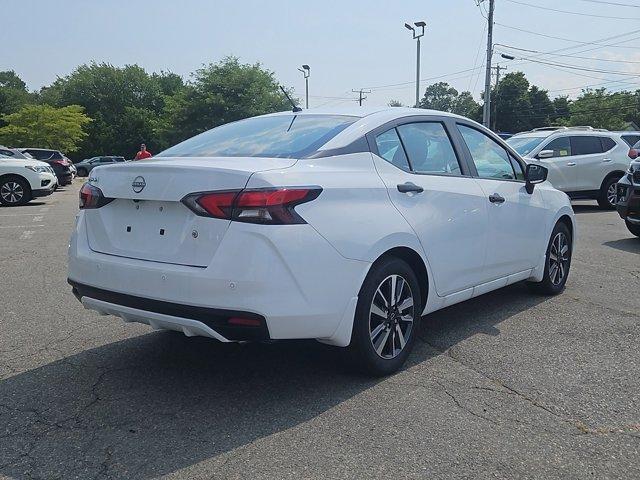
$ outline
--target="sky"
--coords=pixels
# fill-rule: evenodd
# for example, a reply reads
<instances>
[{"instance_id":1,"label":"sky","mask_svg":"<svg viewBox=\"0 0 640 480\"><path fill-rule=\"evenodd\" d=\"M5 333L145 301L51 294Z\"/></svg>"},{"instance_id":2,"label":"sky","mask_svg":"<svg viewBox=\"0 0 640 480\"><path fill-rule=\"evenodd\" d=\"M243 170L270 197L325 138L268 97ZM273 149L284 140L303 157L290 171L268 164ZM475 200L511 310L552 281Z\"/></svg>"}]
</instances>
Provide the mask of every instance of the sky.
<instances>
[{"instance_id":1,"label":"sky","mask_svg":"<svg viewBox=\"0 0 640 480\"><path fill-rule=\"evenodd\" d=\"M14 70L34 91L73 71L78 65L94 61L116 65L137 64L150 71L171 71L188 79L191 72L204 65L234 54L244 63L261 62L284 85L294 89L297 98L304 99L304 80L297 68L304 63L310 65L310 106L347 106L358 96L351 90L370 89L364 104L372 106L385 105L393 98L407 105L414 103L416 46L404 23L424 20L427 24L421 52L421 90L435 81L446 81L460 91L470 90L477 100L483 88L487 22L484 16L489 0L478 6L476 0L306 0L302 1L268 0L0 0L0 11L11 27L0 29L0 70ZM496 44L494 60L512 71L523 70L531 82L550 91L550 96L577 95L583 85L601 85L616 90L640 87L640 0L610 0L618 6L595 0L496 0L494 43L522 49L518 51ZM560 48L563 55L576 55L588 58L537 56ZM505 50L518 57L513 62L499 57ZM586 70L567 69L556 64L572 64ZM523 57L541 60L554 65L525 61Z\"/></svg>"}]
</instances>

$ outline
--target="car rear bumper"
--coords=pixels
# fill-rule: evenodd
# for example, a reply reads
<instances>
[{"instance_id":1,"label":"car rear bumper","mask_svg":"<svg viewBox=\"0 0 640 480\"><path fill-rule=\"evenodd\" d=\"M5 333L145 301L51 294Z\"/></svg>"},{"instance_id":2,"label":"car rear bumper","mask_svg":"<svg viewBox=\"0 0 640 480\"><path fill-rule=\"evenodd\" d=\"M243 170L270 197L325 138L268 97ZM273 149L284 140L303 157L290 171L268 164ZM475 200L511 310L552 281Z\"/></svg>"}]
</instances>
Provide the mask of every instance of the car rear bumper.
<instances>
[{"instance_id":1,"label":"car rear bumper","mask_svg":"<svg viewBox=\"0 0 640 480\"><path fill-rule=\"evenodd\" d=\"M245 336L234 336L222 327L228 327L228 320L233 315L264 319L265 331L256 339L291 339L314 338L339 346L348 346L358 293L369 267L370 263L344 258L309 225L266 226L233 222L225 234L209 266L205 268L171 264L128 258L94 252L89 247L83 214L81 210L69 247L69 280L85 307L152 325L178 330L217 338L210 330L227 340L235 341L249 339ZM194 317L194 312L206 312L204 317Z\"/></svg>"},{"instance_id":2,"label":"car rear bumper","mask_svg":"<svg viewBox=\"0 0 640 480\"><path fill-rule=\"evenodd\" d=\"M54 188L55 182L52 182L48 188L32 190L32 196L33 198L37 198L46 196L50 195L54 192Z\"/></svg>"}]
</instances>

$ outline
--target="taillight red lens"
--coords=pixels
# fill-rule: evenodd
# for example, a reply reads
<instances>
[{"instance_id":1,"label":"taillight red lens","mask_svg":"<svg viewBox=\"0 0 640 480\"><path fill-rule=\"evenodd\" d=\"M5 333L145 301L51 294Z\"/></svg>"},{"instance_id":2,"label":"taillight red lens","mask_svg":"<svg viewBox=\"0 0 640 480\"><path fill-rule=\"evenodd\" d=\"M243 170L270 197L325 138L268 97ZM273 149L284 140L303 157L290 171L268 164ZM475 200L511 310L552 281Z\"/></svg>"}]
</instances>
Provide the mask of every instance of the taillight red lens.
<instances>
[{"instance_id":1,"label":"taillight red lens","mask_svg":"<svg viewBox=\"0 0 640 480\"><path fill-rule=\"evenodd\" d=\"M274 224L303 224L307 222L294 210L295 206L315 199L323 190L319 187L307 187L303 188L275 188L196 193L187 196L182 199L183 203L198 215L251 223Z\"/></svg>"},{"instance_id":2,"label":"taillight red lens","mask_svg":"<svg viewBox=\"0 0 640 480\"><path fill-rule=\"evenodd\" d=\"M115 199L105 197L100 189L86 182L82 187L79 193L79 209L94 209L99 208L113 201Z\"/></svg>"}]
</instances>

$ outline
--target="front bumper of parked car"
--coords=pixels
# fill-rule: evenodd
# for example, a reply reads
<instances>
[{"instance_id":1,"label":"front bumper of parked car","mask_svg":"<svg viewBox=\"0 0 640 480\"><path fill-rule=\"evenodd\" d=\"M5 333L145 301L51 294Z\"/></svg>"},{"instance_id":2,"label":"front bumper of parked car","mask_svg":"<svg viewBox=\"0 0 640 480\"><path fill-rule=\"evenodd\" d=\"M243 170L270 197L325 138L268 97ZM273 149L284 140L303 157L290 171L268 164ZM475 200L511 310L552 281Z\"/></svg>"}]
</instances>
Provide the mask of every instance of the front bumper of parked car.
<instances>
[{"instance_id":1,"label":"front bumper of parked car","mask_svg":"<svg viewBox=\"0 0 640 480\"><path fill-rule=\"evenodd\" d=\"M633 174L628 173L621 178L617 185L617 195L616 208L621 218L625 219L630 223L640 225L640 171L637 171Z\"/></svg>"}]
</instances>

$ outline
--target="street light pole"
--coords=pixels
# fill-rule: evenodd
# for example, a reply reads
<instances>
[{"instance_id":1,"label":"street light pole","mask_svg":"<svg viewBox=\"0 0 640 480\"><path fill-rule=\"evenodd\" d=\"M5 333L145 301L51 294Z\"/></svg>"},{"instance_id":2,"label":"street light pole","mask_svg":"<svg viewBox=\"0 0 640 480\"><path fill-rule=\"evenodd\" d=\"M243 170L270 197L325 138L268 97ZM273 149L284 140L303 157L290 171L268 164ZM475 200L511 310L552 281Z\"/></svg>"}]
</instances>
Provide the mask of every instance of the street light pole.
<instances>
[{"instance_id":1,"label":"street light pole","mask_svg":"<svg viewBox=\"0 0 640 480\"><path fill-rule=\"evenodd\" d=\"M490 129L490 112L491 114L490 106L491 98L490 100L491 88L491 68L493 48L493 43L492 39L493 31L493 24L495 0L489 0L488 28L487 47L485 81L484 100L483 111L483 125Z\"/></svg>"},{"instance_id":2,"label":"street light pole","mask_svg":"<svg viewBox=\"0 0 640 480\"><path fill-rule=\"evenodd\" d=\"M426 24L424 21L420 21L413 24L420 29L419 34L414 27L407 23L404 24L406 28L412 31L412 35L413 39L417 40L417 46L416 69L416 94L415 105L416 109L419 105L420 99L420 38L424 35Z\"/></svg>"},{"instance_id":3,"label":"street light pole","mask_svg":"<svg viewBox=\"0 0 640 480\"><path fill-rule=\"evenodd\" d=\"M309 107L309 83L310 69L309 65L304 64L306 65L302 65L302 68L298 68L299 71L302 72L305 80L305 101L306 109L310 108Z\"/></svg>"}]
</instances>

